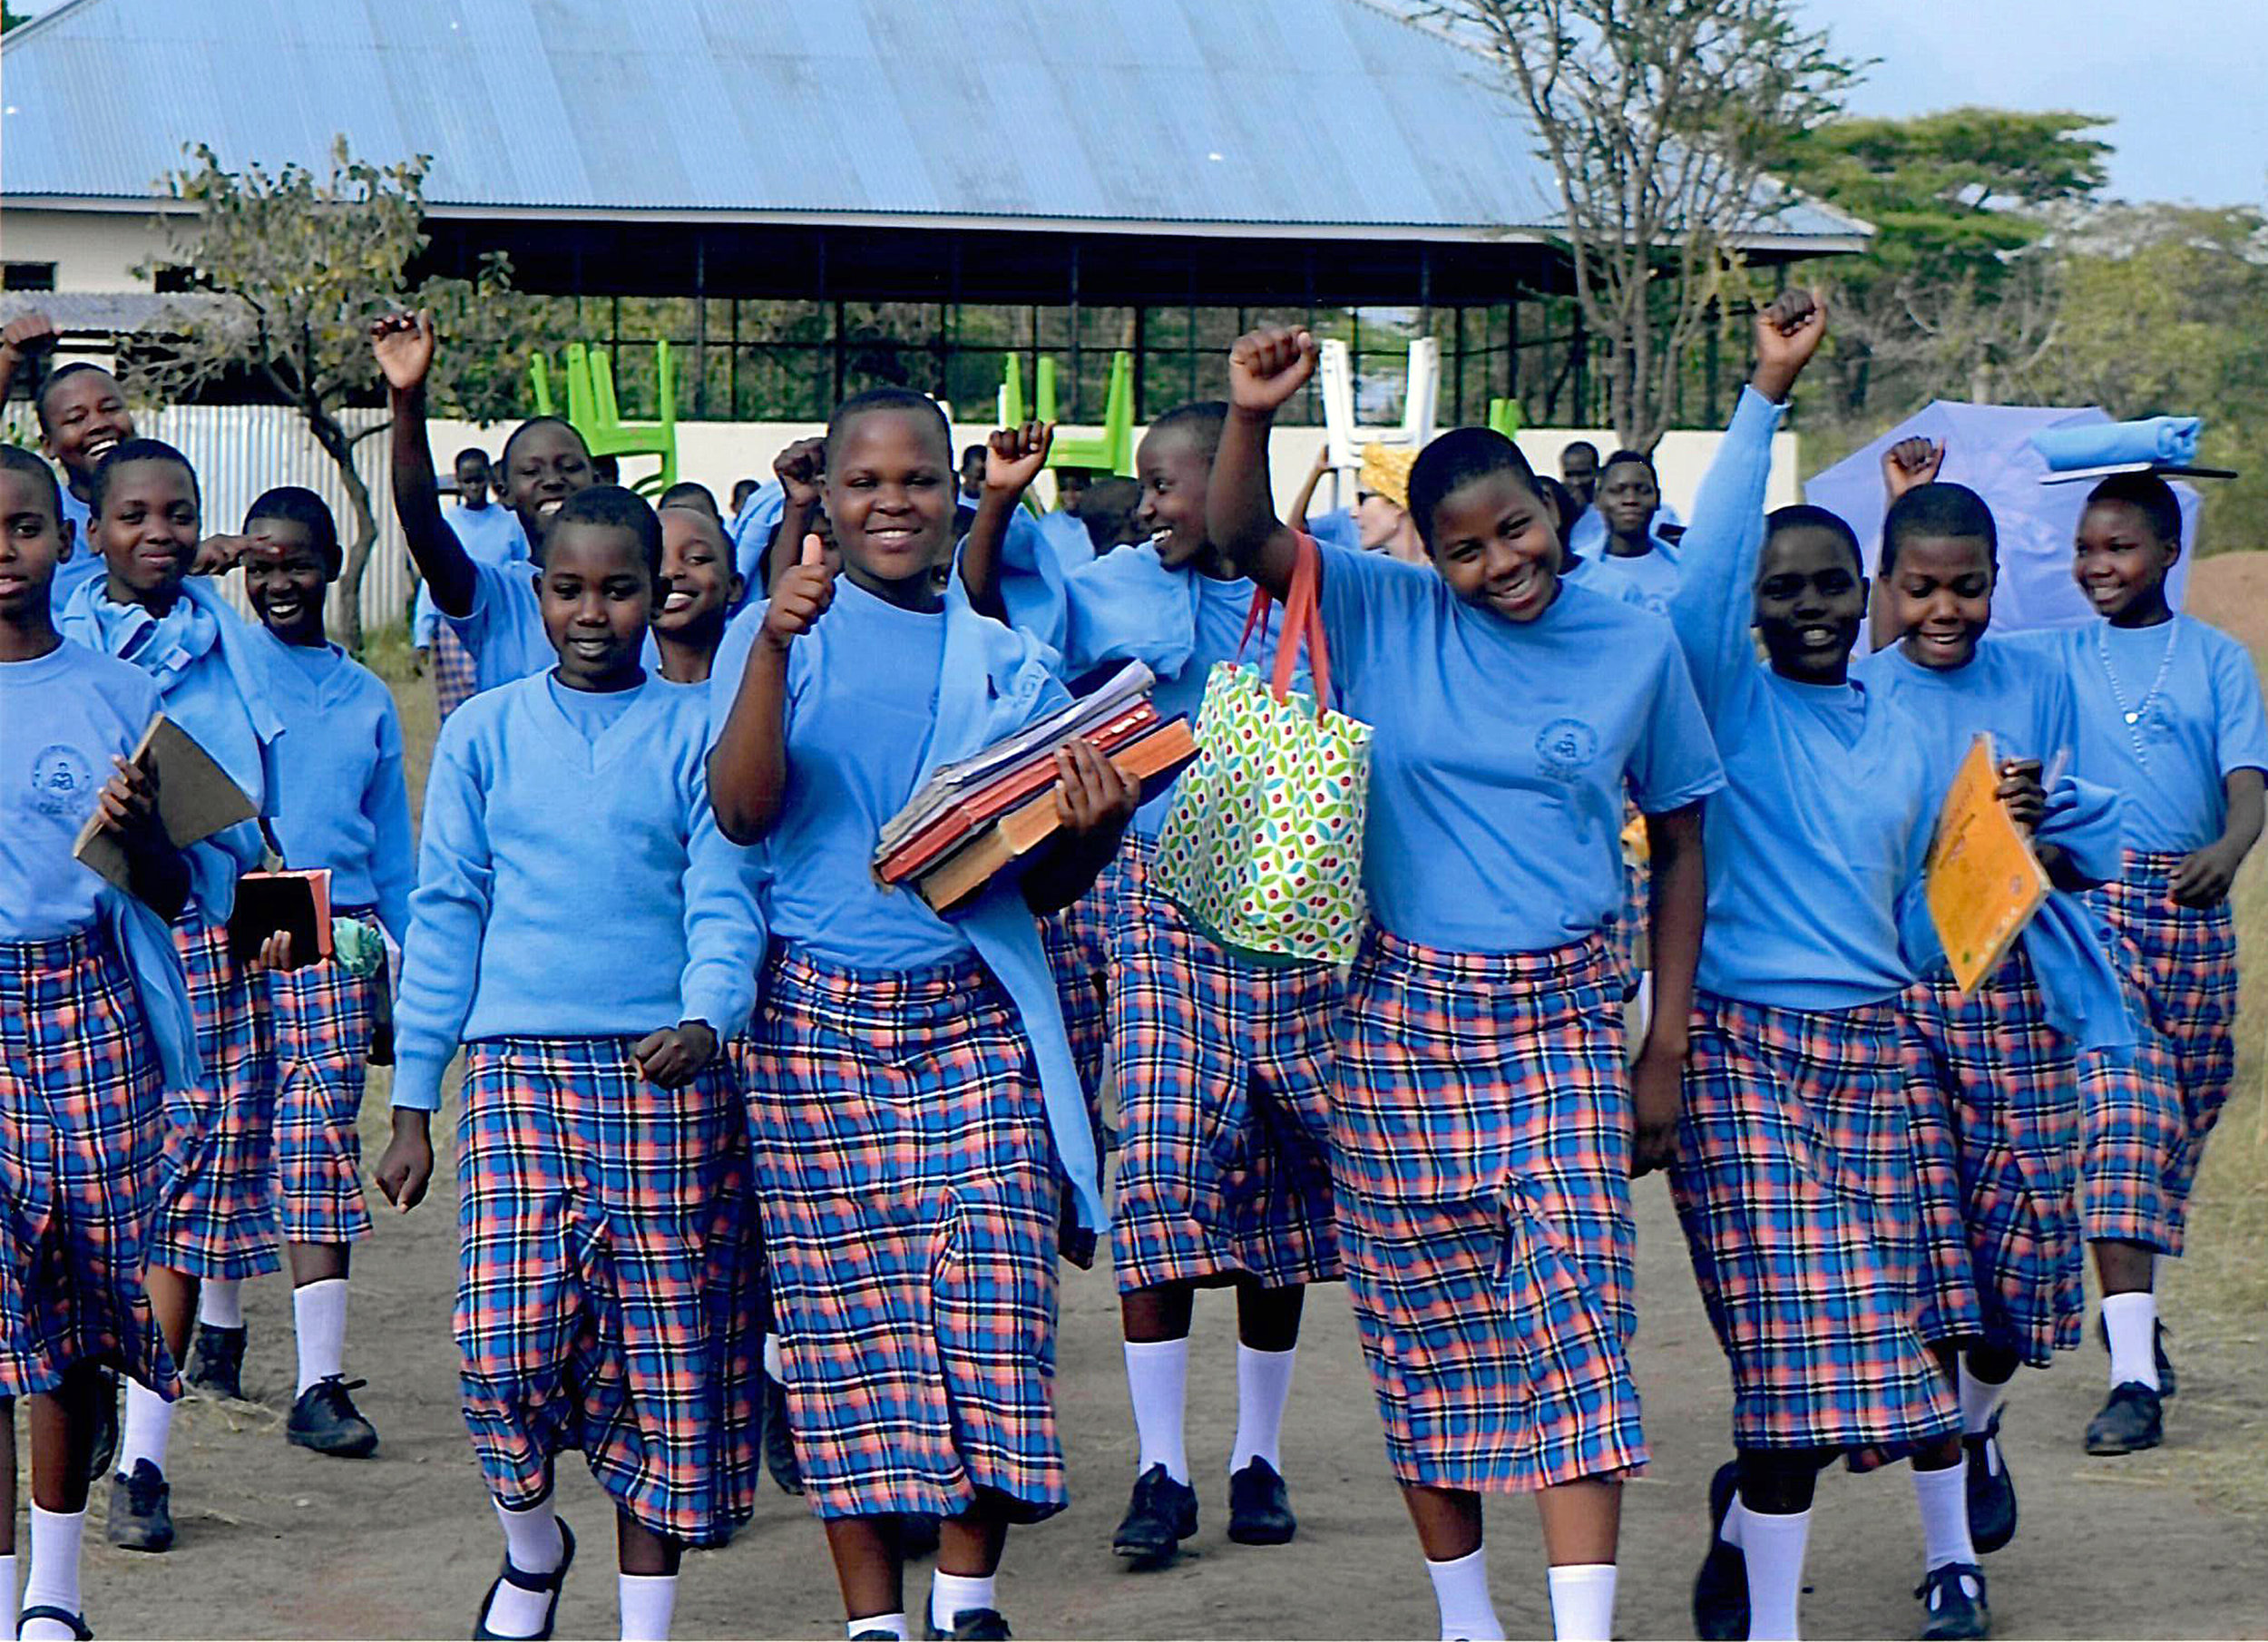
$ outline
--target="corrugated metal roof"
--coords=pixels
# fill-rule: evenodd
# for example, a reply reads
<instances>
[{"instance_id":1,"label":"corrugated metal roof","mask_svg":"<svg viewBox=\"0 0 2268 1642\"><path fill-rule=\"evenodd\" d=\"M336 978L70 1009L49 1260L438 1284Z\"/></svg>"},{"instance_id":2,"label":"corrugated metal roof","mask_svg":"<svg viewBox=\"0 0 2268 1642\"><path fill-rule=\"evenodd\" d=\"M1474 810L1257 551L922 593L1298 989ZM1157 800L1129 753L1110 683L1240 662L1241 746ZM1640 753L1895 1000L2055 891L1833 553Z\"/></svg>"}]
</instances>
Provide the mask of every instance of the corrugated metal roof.
<instances>
[{"instance_id":1,"label":"corrugated metal roof","mask_svg":"<svg viewBox=\"0 0 2268 1642\"><path fill-rule=\"evenodd\" d=\"M0 193L8 198L139 199L199 141L229 163L321 162L340 131L365 159L432 154L427 197L437 207L621 213L652 210L842 217L1312 227L1332 232L1547 230L1559 215L1555 188L1529 129L1478 58L1361 0L73 0L11 33L0 51ZM1759 229L1773 237L1848 242L1865 228L1804 202Z\"/></svg>"}]
</instances>

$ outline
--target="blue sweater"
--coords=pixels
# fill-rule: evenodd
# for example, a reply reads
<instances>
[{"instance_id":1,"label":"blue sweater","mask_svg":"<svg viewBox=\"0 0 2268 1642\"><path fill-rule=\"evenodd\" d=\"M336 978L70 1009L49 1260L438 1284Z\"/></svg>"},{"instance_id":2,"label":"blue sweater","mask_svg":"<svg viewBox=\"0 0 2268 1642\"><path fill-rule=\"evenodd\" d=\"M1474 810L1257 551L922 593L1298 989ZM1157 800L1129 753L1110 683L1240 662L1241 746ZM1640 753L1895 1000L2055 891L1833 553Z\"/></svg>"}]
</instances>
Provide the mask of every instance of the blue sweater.
<instances>
[{"instance_id":1,"label":"blue sweater","mask_svg":"<svg viewBox=\"0 0 2268 1642\"><path fill-rule=\"evenodd\" d=\"M334 906L376 906L381 924L398 943L406 938L415 870L400 721L390 691L378 678L334 645L287 646L261 629L253 641L268 652L272 703L286 731L269 746L266 765L272 828L288 867L330 869Z\"/></svg>"},{"instance_id":2,"label":"blue sweater","mask_svg":"<svg viewBox=\"0 0 2268 1642\"><path fill-rule=\"evenodd\" d=\"M566 719L542 674L482 694L454 714L440 735L427 787L420 864L396 1018L396 1106L435 1109L445 1067L460 1042L496 1037L630 1038L699 1019L725 1040L746 1027L765 936L743 852L717 832L706 787L707 717L704 695L646 680L631 707L591 741Z\"/></svg>"}]
</instances>

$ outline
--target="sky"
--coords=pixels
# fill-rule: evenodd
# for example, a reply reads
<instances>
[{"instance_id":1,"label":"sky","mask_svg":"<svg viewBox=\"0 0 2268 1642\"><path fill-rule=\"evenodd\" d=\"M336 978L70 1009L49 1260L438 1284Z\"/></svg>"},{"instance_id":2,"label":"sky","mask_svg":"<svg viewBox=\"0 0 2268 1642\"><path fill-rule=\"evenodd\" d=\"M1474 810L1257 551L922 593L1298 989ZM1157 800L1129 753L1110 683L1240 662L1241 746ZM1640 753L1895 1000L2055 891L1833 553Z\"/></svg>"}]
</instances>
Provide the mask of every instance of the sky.
<instances>
[{"instance_id":1,"label":"sky","mask_svg":"<svg viewBox=\"0 0 2268 1642\"><path fill-rule=\"evenodd\" d=\"M2268 205L2268 0L1797 0L1810 25L1825 28L1841 55L1879 59L1850 100L1854 112L1901 117L1972 103L2027 110L2068 109L2110 117L2115 122L2097 136L2115 145L2109 166L2111 193L2127 200L2185 200L2204 205Z\"/></svg>"}]
</instances>

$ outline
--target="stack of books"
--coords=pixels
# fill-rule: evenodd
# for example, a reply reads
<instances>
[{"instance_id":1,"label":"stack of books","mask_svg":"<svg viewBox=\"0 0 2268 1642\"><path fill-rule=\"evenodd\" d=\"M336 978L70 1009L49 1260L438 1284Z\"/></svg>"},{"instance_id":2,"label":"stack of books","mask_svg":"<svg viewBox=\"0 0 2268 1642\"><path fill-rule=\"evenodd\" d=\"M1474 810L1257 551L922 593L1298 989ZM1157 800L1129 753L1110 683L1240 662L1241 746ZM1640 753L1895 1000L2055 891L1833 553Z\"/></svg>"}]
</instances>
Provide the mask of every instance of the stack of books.
<instances>
[{"instance_id":1,"label":"stack of books","mask_svg":"<svg viewBox=\"0 0 2268 1642\"><path fill-rule=\"evenodd\" d=\"M1051 839L1061 826L1055 797L1058 750L1074 739L1084 739L1110 759L1120 774L1151 796L1195 757L1197 748L1187 719L1162 720L1148 694L1155 679L1139 662L1124 668L1099 690L965 759L942 767L880 834L874 862L875 875L886 885L912 885L934 910L946 912L974 899L999 874L1027 859Z\"/></svg>"}]
</instances>

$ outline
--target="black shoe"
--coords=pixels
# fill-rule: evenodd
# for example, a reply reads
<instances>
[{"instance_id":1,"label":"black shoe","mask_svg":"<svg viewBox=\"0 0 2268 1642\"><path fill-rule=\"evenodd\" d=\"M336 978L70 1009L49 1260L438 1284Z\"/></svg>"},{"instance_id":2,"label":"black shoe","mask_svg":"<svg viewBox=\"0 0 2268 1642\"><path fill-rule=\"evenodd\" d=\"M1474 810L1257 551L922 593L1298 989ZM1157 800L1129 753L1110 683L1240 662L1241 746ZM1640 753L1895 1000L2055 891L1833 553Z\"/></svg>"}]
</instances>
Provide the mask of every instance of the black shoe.
<instances>
[{"instance_id":1,"label":"black shoe","mask_svg":"<svg viewBox=\"0 0 2268 1642\"><path fill-rule=\"evenodd\" d=\"M357 1409L348 1393L367 1383L332 1375L325 1377L297 1397L285 1429L288 1442L332 1457L358 1458L369 1456L379 1443L374 1426Z\"/></svg>"},{"instance_id":2,"label":"black shoe","mask_svg":"<svg viewBox=\"0 0 2268 1642\"><path fill-rule=\"evenodd\" d=\"M805 1492L794 1443L785 1390L777 1381L765 1381L765 1402L762 1435L762 1447L766 1467L777 1485L791 1496Z\"/></svg>"},{"instance_id":3,"label":"black shoe","mask_svg":"<svg viewBox=\"0 0 2268 1642\"><path fill-rule=\"evenodd\" d=\"M1726 1461L1713 1474L1708 1493L1710 1532L1709 1547L1695 1581L1692 1608L1696 1637L1706 1642L1743 1642L1749 1631L1748 1588L1744 1551L1721 1539L1722 1527L1737 1497L1738 1461Z\"/></svg>"},{"instance_id":4,"label":"black shoe","mask_svg":"<svg viewBox=\"0 0 2268 1642\"><path fill-rule=\"evenodd\" d=\"M187 1383L211 1395L229 1400L242 1400L241 1370L249 1334L245 1327L221 1328L200 1323L197 1326L191 1365L184 1376Z\"/></svg>"},{"instance_id":5,"label":"black shoe","mask_svg":"<svg viewBox=\"0 0 2268 1642\"><path fill-rule=\"evenodd\" d=\"M108 1541L120 1548L156 1553L165 1552L174 1544L175 1531L170 1510L170 1485L157 1467L146 1458L138 1461L131 1476L114 1476L107 1524Z\"/></svg>"},{"instance_id":6,"label":"black shoe","mask_svg":"<svg viewBox=\"0 0 2268 1642\"><path fill-rule=\"evenodd\" d=\"M941 1533L940 1520L936 1516L927 1513L899 1513L893 1520L893 1534L902 1560L919 1560L934 1555L939 1547Z\"/></svg>"},{"instance_id":7,"label":"black shoe","mask_svg":"<svg viewBox=\"0 0 2268 1642\"><path fill-rule=\"evenodd\" d=\"M953 1627L950 1632L940 1630L931 1622L926 1635L934 1642L1010 1642L1012 1634L1003 1616L994 1608L962 1609L955 1615Z\"/></svg>"},{"instance_id":8,"label":"black shoe","mask_svg":"<svg viewBox=\"0 0 2268 1642\"><path fill-rule=\"evenodd\" d=\"M93 1642L93 1635L82 1615L54 1605L39 1605L23 1610L18 1620L18 1635L24 1627L35 1620L50 1621L67 1627L79 1642Z\"/></svg>"},{"instance_id":9,"label":"black shoe","mask_svg":"<svg viewBox=\"0 0 2268 1642\"><path fill-rule=\"evenodd\" d=\"M1964 1436L1967 1510L1973 1547L1980 1555L1992 1553L2005 1547L2014 1537L2018 1519L2017 1498L2003 1448L1996 1442L2000 1418L1997 1412L1984 1433Z\"/></svg>"},{"instance_id":10,"label":"black shoe","mask_svg":"<svg viewBox=\"0 0 2268 1642\"><path fill-rule=\"evenodd\" d=\"M2154 1448L2163 1442L2163 1412L2161 1393L2136 1382L2126 1382L2114 1389L2105 1405L2087 1428L2084 1442L2086 1451L2094 1455L2116 1455Z\"/></svg>"},{"instance_id":11,"label":"black shoe","mask_svg":"<svg viewBox=\"0 0 2268 1642\"><path fill-rule=\"evenodd\" d=\"M95 1429L84 1473L91 1483L112 1472L119 1442L121 1383L116 1374L107 1370L100 1371L94 1398Z\"/></svg>"},{"instance_id":12,"label":"black shoe","mask_svg":"<svg viewBox=\"0 0 2268 1642\"><path fill-rule=\"evenodd\" d=\"M1287 1488L1283 1478L1267 1461L1256 1457L1230 1479L1230 1520L1227 1536L1234 1542L1257 1546L1287 1544L1295 1535L1297 1521L1288 1504Z\"/></svg>"},{"instance_id":13,"label":"black shoe","mask_svg":"<svg viewBox=\"0 0 2268 1642\"><path fill-rule=\"evenodd\" d=\"M1115 1534L1113 1548L1118 1556L1140 1563L1160 1562L1174 1556L1181 1540L1193 1536L1198 1528L1198 1497L1190 1485L1174 1481L1161 1462L1142 1472L1133 1488L1129 1508Z\"/></svg>"},{"instance_id":14,"label":"black shoe","mask_svg":"<svg viewBox=\"0 0 2268 1642\"><path fill-rule=\"evenodd\" d=\"M1973 1563L1953 1563L1930 1570L1913 1594L1924 1603L1924 1618L1921 1636L1922 1642L1950 1642L1954 1639L1983 1638L1990 1635L1990 1619L1982 1569Z\"/></svg>"},{"instance_id":15,"label":"black shoe","mask_svg":"<svg viewBox=\"0 0 2268 1642\"><path fill-rule=\"evenodd\" d=\"M561 1593L575 1558L576 1541L571 1527L562 1520L558 1523L562 1543L562 1556L559 1567L546 1575L528 1574L513 1567L507 1552L501 1564L499 1575L484 1595L472 1635L474 1642L495 1642L496 1635L486 1626L486 1616L500 1587L507 1582L523 1590L549 1596L544 1623L529 1642L546 1642L552 1636Z\"/></svg>"}]
</instances>

